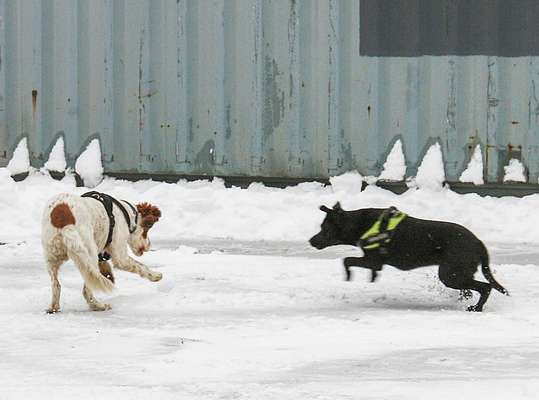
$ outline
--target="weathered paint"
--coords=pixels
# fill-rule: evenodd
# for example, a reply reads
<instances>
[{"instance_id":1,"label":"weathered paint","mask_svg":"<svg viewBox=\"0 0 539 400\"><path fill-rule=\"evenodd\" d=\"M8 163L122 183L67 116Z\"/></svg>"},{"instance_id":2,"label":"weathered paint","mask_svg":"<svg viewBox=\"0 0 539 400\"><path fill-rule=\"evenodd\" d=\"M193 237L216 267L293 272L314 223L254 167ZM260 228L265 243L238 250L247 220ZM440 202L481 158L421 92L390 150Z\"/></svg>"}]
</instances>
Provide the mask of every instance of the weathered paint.
<instances>
[{"instance_id":1,"label":"weathered paint","mask_svg":"<svg viewBox=\"0 0 539 400\"><path fill-rule=\"evenodd\" d=\"M360 3L354 0L0 0L0 165L6 165L19 139L28 137L32 166L41 167L57 137L64 136L69 166L92 138L100 138L106 172L116 172L307 178L323 178L357 168L363 174L377 175L396 139L402 139L410 176L414 174L428 146L439 140L443 150L447 179L454 182L465 168L476 144L481 145L485 162L485 178L490 182L500 181L504 166L512 156L523 160L532 183L539 178L539 59L533 56L503 57L492 55L449 55L402 57L372 57L360 55Z\"/></svg>"}]
</instances>

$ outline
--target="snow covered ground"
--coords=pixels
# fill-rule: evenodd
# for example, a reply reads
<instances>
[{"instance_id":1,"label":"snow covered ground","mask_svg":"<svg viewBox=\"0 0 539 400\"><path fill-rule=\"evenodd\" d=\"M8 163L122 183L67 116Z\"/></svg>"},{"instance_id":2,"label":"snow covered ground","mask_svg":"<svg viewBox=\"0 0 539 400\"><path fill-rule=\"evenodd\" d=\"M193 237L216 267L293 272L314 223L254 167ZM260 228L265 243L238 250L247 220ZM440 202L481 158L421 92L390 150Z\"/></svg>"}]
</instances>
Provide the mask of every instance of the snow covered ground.
<instances>
[{"instance_id":1,"label":"snow covered ground","mask_svg":"<svg viewBox=\"0 0 539 400\"><path fill-rule=\"evenodd\" d=\"M82 278L70 261L61 268L62 312L53 316L43 313L50 300L50 284L42 258L39 236L42 207L46 200L58 192L83 193L85 188L75 188L72 175L59 182L37 173L16 184L0 169L0 204L5 214L0 239L0 283L0 399L163 399L452 399L466 397L494 399L535 399L539 390L539 195L522 198L484 198L474 195L459 195L446 190L411 190L399 196L373 186L360 193L360 177L351 173L334 179L332 188L310 183L283 190L254 185L247 189L225 188L221 182L135 183L106 179L96 189L133 201L150 201L160 206L164 214L151 233L154 250L141 257L143 262L163 273L163 280L156 284L117 270L117 289L112 295L97 295L111 304L114 309L101 313L89 312L81 294ZM343 282L340 258L357 250L349 248L333 248L318 252L305 243L317 230L324 215L316 208L322 204L331 205L339 199L345 209L394 205L413 216L458 222L472 229L489 246L495 277L513 294L509 298L493 292L482 314L463 311L474 300L458 301L458 292L445 288L437 279L435 266L404 272L386 266L377 282L370 284L366 271L355 271L355 281Z\"/></svg>"}]
</instances>

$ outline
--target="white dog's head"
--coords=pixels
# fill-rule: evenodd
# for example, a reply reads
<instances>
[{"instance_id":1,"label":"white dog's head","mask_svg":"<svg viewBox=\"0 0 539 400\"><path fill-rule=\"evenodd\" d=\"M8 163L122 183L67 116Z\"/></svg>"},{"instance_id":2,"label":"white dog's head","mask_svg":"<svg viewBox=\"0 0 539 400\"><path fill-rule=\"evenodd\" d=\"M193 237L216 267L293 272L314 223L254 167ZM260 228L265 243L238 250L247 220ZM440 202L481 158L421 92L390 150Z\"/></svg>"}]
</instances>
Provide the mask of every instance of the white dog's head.
<instances>
[{"instance_id":1,"label":"white dog's head","mask_svg":"<svg viewBox=\"0 0 539 400\"><path fill-rule=\"evenodd\" d=\"M129 246L135 255L140 256L150 249L151 243L148 237L148 231L159 219L161 215L160 209L148 203L141 203L136 206L139 216L139 220L135 230L129 237L128 242Z\"/></svg>"}]
</instances>

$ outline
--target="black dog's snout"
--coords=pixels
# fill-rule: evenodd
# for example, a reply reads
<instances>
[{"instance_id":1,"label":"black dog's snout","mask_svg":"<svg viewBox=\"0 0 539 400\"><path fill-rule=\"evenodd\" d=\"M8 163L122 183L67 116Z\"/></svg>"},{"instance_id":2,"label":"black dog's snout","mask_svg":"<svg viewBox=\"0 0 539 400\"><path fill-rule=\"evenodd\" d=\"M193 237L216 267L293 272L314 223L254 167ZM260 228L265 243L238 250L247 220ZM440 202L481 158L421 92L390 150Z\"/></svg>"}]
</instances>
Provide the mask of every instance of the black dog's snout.
<instances>
[{"instance_id":1,"label":"black dog's snout","mask_svg":"<svg viewBox=\"0 0 539 400\"><path fill-rule=\"evenodd\" d=\"M322 241L318 235L314 235L309 241L310 245L315 248L320 250L321 249L325 247L322 242Z\"/></svg>"}]
</instances>

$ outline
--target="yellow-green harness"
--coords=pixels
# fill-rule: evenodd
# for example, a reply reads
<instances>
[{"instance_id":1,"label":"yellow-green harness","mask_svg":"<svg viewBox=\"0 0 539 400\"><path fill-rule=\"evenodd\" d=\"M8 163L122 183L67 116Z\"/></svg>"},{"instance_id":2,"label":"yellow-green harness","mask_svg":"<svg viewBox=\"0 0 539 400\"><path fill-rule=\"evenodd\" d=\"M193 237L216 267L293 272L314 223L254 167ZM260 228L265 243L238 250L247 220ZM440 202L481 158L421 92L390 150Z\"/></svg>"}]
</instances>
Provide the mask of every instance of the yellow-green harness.
<instances>
[{"instance_id":1,"label":"yellow-green harness","mask_svg":"<svg viewBox=\"0 0 539 400\"><path fill-rule=\"evenodd\" d=\"M390 242L396 228L408 215L402 212L401 212L394 207L390 207L382 212L380 216L374 224L360 237L359 244L363 249L370 250L379 249L380 253L385 253L385 248Z\"/></svg>"}]
</instances>

